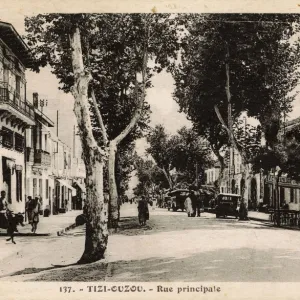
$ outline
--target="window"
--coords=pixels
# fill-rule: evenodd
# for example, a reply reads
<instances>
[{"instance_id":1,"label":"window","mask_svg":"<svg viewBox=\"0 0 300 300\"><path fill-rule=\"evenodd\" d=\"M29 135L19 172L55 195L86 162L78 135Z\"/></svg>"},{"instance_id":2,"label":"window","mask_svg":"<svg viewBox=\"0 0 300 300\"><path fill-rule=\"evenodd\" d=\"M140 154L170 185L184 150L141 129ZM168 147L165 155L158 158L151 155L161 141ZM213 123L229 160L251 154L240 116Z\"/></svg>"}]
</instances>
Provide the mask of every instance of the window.
<instances>
[{"instance_id":1,"label":"window","mask_svg":"<svg viewBox=\"0 0 300 300\"><path fill-rule=\"evenodd\" d=\"M21 87L21 77L17 75L16 76L16 96L19 100L20 99Z\"/></svg>"},{"instance_id":2,"label":"window","mask_svg":"<svg viewBox=\"0 0 300 300\"><path fill-rule=\"evenodd\" d=\"M36 197L37 195L37 179L35 178L33 178L33 195L31 196Z\"/></svg>"},{"instance_id":3,"label":"window","mask_svg":"<svg viewBox=\"0 0 300 300\"><path fill-rule=\"evenodd\" d=\"M22 171L18 170L16 170L16 197L18 202L21 201L22 201Z\"/></svg>"},{"instance_id":4,"label":"window","mask_svg":"<svg viewBox=\"0 0 300 300\"><path fill-rule=\"evenodd\" d=\"M43 198L43 190L42 179L39 179L39 196Z\"/></svg>"},{"instance_id":5,"label":"window","mask_svg":"<svg viewBox=\"0 0 300 300\"><path fill-rule=\"evenodd\" d=\"M20 151L18 152L23 152L24 148L24 137L21 135L17 133L15 133L15 150Z\"/></svg>"},{"instance_id":6,"label":"window","mask_svg":"<svg viewBox=\"0 0 300 300\"><path fill-rule=\"evenodd\" d=\"M13 131L3 126L1 131L2 141L2 145L7 148L11 149L13 146L13 140L14 134L13 136Z\"/></svg>"},{"instance_id":7,"label":"window","mask_svg":"<svg viewBox=\"0 0 300 300\"><path fill-rule=\"evenodd\" d=\"M49 181L50 180L46 179L46 199L50 198L49 197Z\"/></svg>"},{"instance_id":8,"label":"window","mask_svg":"<svg viewBox=\"0 0 300 300\"><path fill-rule=\"evenodd\" d=\"M291 203L294 202L294 189L292 188L290 188L290 201Z\"/></svg>"},{"instance_id":9,"label":"window","mask_svg":"<svg viewBox=\"0 0 300 300\"><path fill-rule=\"evenodd\" d=\"M4 65L3 72L3 81L6 83L10 82L9 81L9 70L6 65L5 67Z\"/></svg>"}]
</instances>

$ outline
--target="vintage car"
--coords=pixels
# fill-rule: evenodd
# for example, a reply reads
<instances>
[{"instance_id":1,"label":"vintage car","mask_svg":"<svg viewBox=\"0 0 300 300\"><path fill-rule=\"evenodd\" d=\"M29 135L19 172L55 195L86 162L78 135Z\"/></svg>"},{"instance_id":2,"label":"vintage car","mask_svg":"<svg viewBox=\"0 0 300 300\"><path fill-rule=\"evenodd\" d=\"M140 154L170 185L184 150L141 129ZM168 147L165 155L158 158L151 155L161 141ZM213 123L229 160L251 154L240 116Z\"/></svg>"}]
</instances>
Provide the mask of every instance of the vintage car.
<instances>
[{"instance_id":1,"label":"vintage car","mask_svg":"<svg viewBox=\"0 0 300 300\"><path fill-rule=\"evenodd\" d=\"M183 212L185 208L184 205L185 200L189 194L189 190L187 189L178 189L171 191L167 194L171 197L171 207L173 211L176 211L180 209L181 209Z\"/></svg>"},{"instance_id":2,"label":"vintage car","mask_svg":"<svg viewBox=\"0 0 300 300\"><path fill-rule=\"evenodd\" d=\"M215 202L215 210L216 218L218 218L222 216L224 217L231 216L238 218L239 214L239 205L241 200L241 196L237 194L231 194L221 193L216 197Z\"/></svg>"}]
</instances>

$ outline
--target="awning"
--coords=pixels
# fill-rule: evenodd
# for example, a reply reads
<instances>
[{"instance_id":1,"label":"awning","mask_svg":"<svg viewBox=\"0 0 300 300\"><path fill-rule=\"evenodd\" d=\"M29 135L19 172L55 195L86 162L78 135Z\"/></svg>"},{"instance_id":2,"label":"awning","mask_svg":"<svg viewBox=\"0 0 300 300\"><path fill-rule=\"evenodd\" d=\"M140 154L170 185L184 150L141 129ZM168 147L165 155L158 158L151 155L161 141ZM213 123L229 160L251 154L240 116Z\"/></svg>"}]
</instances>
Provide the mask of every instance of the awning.
<instances>
[{"instance_id":1,"label":"awning","mask_svg":"<svg viewBox=\"0 0 300 300\"><path fill-rule=\"evenodd\" d=\"M74 184L75 182L78 186L82 191L82 192L86 193L86 189L84 185L83 185L77 181L74 181Z\"/></svg>"},{"instance_id":2,"label":"awning","mask_svg":"<svg viewBox=\"0 0 300 300\"><path fill-rule=\"evenodd\" d=\"M71 186L70 184L63 180L59 179L56 180L62 185L66 187L72 191L72 196L76 196L76 189Z\"/></svg>"}]
</instances>

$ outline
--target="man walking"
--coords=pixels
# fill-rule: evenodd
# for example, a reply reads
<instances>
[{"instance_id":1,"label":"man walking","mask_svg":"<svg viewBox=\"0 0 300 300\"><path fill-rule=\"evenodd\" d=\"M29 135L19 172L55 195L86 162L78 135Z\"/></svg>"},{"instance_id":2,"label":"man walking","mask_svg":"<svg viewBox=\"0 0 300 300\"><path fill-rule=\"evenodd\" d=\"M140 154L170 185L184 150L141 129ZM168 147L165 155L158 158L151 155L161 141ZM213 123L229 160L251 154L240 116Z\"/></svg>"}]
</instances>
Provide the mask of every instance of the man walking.
<instances>
[{"instance_id":1,"label":"man walking","mask_svg":"<svg viewBox=\"0 0 300 300\"><path fill-rule=\"evenodd\" d=\"M192 186L190 186L190 193L192 202L193 210L193 215L191 216L196 217L194 216L200 217L201 200L200 197L199 192L197 192L195 188Z\"/></svg>"},{"instance_id":2,"label":"man walking","mask_svg":"<svg viewBox=\"0 0 300 300\"><path fill-rule=\"evenodd\" d=\"M7 203L5 199L6 195L6 192L5 191L1 191L0 202L0 211L6 211L8 203L7 205Z\"/></svg>"}]
</instances>

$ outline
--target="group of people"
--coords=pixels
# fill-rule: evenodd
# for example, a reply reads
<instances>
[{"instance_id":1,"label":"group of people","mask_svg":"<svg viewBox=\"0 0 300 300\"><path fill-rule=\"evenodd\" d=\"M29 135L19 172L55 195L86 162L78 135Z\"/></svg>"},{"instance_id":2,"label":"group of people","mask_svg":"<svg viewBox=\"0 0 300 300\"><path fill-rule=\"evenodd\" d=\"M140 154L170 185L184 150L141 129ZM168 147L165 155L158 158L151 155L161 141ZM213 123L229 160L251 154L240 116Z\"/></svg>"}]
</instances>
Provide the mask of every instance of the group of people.
<instances>
[{"instance_id":1,"label":"group of people","mask_svg":"<svg viewBox=\"0 0 300 300\"><path fill-rule=\"evenodd\" d=\"M32 227L31 232L35 233L37 229L37 225L39 222L39 213L41 206L41 205L40 201L38 197L35 197L34 199L30 196L28 196L28 199L26 203L25 208L28 218L28 222ZM1 215L8 219L8 222L12 216L12 212L7 201L6 200L6 193L5 191L1 191L0 202L0 211Z\"/></svg>"},{"instance_id":2,"label":"group of people","mask_svg":"<svg viewBox=\"0 0 300 300\"><path fill-rule=\"evenodd\" d=\"M184 204L188 217L200 217L201 200L200 197L199 193L192 187L189 188L189 193L186 199Z\"/></svg>"}]
</instances>

